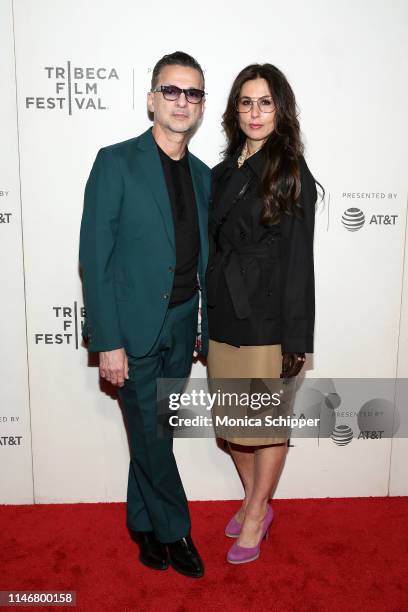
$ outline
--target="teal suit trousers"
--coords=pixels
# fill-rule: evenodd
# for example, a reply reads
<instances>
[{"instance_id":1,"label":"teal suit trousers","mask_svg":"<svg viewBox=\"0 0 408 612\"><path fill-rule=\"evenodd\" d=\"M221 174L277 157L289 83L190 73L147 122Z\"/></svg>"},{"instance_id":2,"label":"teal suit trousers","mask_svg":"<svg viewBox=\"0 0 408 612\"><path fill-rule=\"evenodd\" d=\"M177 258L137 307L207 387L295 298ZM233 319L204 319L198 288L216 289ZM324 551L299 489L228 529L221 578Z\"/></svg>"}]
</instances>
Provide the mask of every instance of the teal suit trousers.
<instances>
[{"instance_id":1,"label":"teal suit trousers","mask_svg":"<svg viewBox=\"0 0 408 612\"><path fill-rule=\"evenodd\" d=\"M158 432L157 378L180 379L180 392L190 372L196 336L198 311L198 294L186 302L167 310L163 326L155 343L147 355L140 357L128 355L129 371L129 378L119 392L123 412L128 434L130 449L130 460L127 497L127 527L135 531L153 531L160 542L167 543L180 539L188 534L191 527L187 501L173 452L173 436Z\"/></svg>"}]
</instances>

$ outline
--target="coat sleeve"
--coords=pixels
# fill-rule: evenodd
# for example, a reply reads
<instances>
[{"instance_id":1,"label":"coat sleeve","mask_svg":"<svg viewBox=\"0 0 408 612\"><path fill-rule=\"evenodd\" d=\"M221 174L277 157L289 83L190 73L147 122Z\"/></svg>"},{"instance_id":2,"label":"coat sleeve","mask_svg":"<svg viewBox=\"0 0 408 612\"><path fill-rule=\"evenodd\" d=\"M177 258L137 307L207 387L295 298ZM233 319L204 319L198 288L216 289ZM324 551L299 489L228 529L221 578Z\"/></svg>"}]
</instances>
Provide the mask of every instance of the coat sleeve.
<instances>
[{"instance_id":1,"label":"coat sleeve","mask_svg":"<svg viewBox=\"0 0 408 612\"><path fill-rule=\"evenodd\" d=\"M317 196L315 180L309 170L303 156L300 160L301 188L300 203L304 212L303 219L293 215L284 215L281 224L281 344L282 352L302 352L313 353L315 310L315 297L313 243L315 219L315 207Z\"/></svg>"},{"instance_id":2,"label":"coat sleeve","mask_svg":"<svg viewBox=\"0 0 408 612\"><path fill-rule=\"evenodd\" d=\"M114 252L123 192L123 182L116 160L109 149L101 149L97 155L85 188L84 206L80 234L79 262L81 267L86 317L83 336L87 337L89 352L107 351L123 347L123 342L119 324L115 294L114 277Z\"/></svg>"}]
</instances>

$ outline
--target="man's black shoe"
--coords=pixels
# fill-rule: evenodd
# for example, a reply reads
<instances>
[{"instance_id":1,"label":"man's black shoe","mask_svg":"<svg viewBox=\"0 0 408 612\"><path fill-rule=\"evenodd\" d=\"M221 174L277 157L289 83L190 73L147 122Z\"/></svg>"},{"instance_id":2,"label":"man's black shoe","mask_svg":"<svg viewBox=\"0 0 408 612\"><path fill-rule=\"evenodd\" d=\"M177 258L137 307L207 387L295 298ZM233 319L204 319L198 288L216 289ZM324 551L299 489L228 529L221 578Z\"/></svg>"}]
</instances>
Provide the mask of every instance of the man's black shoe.
<instances>
[{"instance_id":1,"label":"man's black shoe","mask_svg":"<svg viewBox=\"0 0 408 612\"><path fill-rule=\"evenodd\" d=\"M191 538L188 534L186 537L171 543L167 544L170 565L178 572L186 576L193 577L202 577L204 574L204 568L203 563L196 548Z\"/></svg>"},{"instance_id":2,"label":"man's black shoe","mask_svg":"<svg viewBox=\"0 0 408 612\"><path fill-rule=\"evenodd\" d=\"M153 569L164 570L168 568L168 553L165 545L160 542L152 531L148 532L137 532L130 530L132 539L134 540L139 544L140 550L139 560L148 567Z\"/></svg>"}]
</instances>

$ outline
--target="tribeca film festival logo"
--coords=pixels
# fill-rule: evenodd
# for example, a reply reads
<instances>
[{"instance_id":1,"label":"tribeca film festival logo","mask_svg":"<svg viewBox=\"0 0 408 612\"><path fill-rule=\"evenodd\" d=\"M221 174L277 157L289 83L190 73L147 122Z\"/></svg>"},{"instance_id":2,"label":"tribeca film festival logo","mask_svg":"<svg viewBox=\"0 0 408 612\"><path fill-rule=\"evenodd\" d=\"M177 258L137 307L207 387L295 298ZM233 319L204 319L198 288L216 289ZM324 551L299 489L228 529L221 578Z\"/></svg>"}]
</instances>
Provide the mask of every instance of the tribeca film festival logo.
<instances>
[{"instance_id":1,"label":"tribeca film festival logo","mask_svg":"<svg viewBox=\"0 0 408 612\"><path fill-rule=\"evenodd\" d=\"M10 190L0 189L0 224L9 224L11 220L12 214L11 212L5 212L2 205L3 201L5 202L6 200L9 196Z\"/></svg>"},{"instance_id":2,"label":"tribeca film festival logo","mask_svg":"<svg viewBox=\"0 0 408 612\"><path fill-rule=\"evenodd\" d=\"M49 331L34 334L35 345L69 345L78 349L79 347L83 322L85 315L85 308L82 306L78 306L78 302L74 302L72 306L53 306L52 309L53 314L59 326L59 331Z\"/></svg>"},{"instance_id":3,"label":"tribeca film festival logo","mask_svg":"<svg viewBox=\"0 0 408 612\"><path fill-rule=\"evenodd\" d=\"M67 61L66 66L45 66L44 70L49 83L53 86L52 95L36 96L26 96L25 103L27 109L48 109L67 110L69 115L72 115L74 110L108 110L100 93L101 86L112 79L119 80L118 72L115 68L97 67L84 67L72 66L71 61Z\"/></svg>"},{"instance_id":4,"label":"tribeca film festival logo","mask_svg":"<svg viewBox=\"0 0 408 612\"><path fill-rule=\"evenodd\" d=\"M351 207L345 210L341 218L342 225L349 231L354 232L360 230L364 225L366 221L366 217L364 213L360 208L355 207ZM342 199L378 199L382 200L386 199L396 201L398 193L392 192L342 192ZM370 214L368 225L395 226L399 215L395 214L379 214Z\"/></svg>"}]
</instances>

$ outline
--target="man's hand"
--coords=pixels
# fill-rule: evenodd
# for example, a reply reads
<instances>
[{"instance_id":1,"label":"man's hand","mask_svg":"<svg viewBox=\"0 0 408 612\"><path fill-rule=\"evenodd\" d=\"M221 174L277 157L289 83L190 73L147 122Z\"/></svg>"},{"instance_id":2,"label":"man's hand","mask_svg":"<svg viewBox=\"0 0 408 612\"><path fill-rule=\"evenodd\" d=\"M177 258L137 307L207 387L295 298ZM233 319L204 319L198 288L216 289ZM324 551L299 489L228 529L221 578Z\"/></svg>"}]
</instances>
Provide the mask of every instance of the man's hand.
<instances>
[{"instance_id":1,"label":"man's hand","mask_svg":"<svg viewBox=\"0 0 408 612\"><path fill-rule=\"evenodd\" d=\"M102 352L99 353L99 366L100 376L108 381L112 384L120 387L124 386L124 381L129 378L128 373L128 359L124 347L110 351Z\"/></svg>"},{"instance_id":2,"label":"man's hand","mask_svg":"<svg viewBox=\"0 0 408 612\"><path fill-rule=\"evenodd\" d=\"M282 370L280 378L290 378L296 376L301 370L304 364L305 360L305 353L282 353Z\"/></svg>"}]
</instances>

